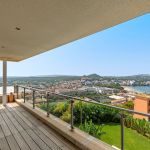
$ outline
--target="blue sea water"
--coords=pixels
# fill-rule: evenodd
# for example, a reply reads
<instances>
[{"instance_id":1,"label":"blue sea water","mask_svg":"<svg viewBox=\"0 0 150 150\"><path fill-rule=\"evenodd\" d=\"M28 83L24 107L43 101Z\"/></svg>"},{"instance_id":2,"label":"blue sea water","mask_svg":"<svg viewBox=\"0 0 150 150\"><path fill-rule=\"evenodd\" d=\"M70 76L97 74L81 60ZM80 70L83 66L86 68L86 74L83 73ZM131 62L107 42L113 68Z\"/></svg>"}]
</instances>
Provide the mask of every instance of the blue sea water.
<instances>
[{"instance_id":1,"label":"blue sea water","mask_svg":"<svg viewBox=\"0 0 150 150\"><path fill-rule=\"evenodd\" d=\"M14 92L14 86L7 86L7 93L10 94L12 92ZM2 95L3 91L3 87L0 87L0 95Z\"/></svg>"},{"instance_id":2,"label":"blue sea water","mask_svg":"<svg viewBox=\"0 0 150 150\"><path fill-rule=\"evenodd\" d=\"M132 86L129 88L131 88L136 92L144 93L149 94L150 94L150 86Z\"/></svg>"}]
</instances>

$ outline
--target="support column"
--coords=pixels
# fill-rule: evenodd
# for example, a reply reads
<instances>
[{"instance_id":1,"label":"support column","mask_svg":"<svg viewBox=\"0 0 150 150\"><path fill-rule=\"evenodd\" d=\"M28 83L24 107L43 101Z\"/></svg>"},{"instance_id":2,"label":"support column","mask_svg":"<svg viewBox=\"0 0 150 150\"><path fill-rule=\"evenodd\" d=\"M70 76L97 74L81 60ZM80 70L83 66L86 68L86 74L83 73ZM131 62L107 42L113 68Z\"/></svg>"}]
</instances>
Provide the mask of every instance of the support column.
<instances>
[{"instance_id":1,"label":"support column","mask_svg":"<svg viewBox=\"0 0 150 150\"><path fill-rule=\"evenodd\" d=\"M7 101L7 61L3 61L3 97L2 101L4 106L6 105Z\"/></svg>"}]
</instances>

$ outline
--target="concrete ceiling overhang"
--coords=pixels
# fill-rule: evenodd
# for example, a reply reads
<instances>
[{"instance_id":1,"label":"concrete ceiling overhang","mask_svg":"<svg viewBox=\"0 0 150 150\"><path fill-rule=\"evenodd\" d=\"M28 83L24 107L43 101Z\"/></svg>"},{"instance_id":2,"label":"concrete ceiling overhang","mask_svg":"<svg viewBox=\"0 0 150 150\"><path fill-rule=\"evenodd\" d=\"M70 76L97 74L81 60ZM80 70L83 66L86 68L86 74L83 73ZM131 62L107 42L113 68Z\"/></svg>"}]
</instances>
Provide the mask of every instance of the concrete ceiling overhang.
<instances>
[{"instance_id":1,"label":"concrete ceiling overhang","mask_svg":"<svg viewBox=\"0 0 150 150\"><path fill-rule=\"evenodd\" d=\"M84 37L94 33L116 25L136 17L144 14L150 12L150 0L1 0L0 3L0 60L19 61L36 55L60 46L67 43Z\"/></svg>"}]
</instances>

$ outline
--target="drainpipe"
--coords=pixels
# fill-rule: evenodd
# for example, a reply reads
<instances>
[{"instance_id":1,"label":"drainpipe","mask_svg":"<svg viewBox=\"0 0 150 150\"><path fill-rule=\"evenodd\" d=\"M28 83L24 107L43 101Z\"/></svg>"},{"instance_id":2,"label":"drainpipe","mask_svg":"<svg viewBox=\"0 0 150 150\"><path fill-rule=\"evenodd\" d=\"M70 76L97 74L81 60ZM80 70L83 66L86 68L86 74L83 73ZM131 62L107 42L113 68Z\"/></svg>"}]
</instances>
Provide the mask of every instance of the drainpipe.
<instances>
[{"instance_id":1,"label":"drainpipe","mask_svg":"<svg viewBox=\"0 0 150 150\"><path fill-rule=\"evenodd\" d=\"M4 106L6 105L7 101L7 61L3 61L3 95L2 102Z\"/></svg>"}]
</instances>

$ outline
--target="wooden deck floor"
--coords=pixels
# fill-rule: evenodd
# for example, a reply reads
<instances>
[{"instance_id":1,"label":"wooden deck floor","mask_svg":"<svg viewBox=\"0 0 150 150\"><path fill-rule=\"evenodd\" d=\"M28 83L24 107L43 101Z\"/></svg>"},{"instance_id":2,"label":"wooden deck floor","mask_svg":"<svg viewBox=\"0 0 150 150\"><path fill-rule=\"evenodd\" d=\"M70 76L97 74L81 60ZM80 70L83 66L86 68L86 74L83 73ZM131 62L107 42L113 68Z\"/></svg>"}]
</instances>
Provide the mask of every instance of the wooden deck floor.
<instances>
[{"instance_id":1,"label":"wooden deck floor","mask_svg":"<svg viewBox=\"0 0 150 150\"><path fill-rule=\"evenodd\" d=\"M5 107L1 105L0 106L0 149L3 150L54 150L78 150L78 148L71 143L53 130L45 125L28 112L17 104L15 103L10 103Z\"/></svg>"}]
</instances>

